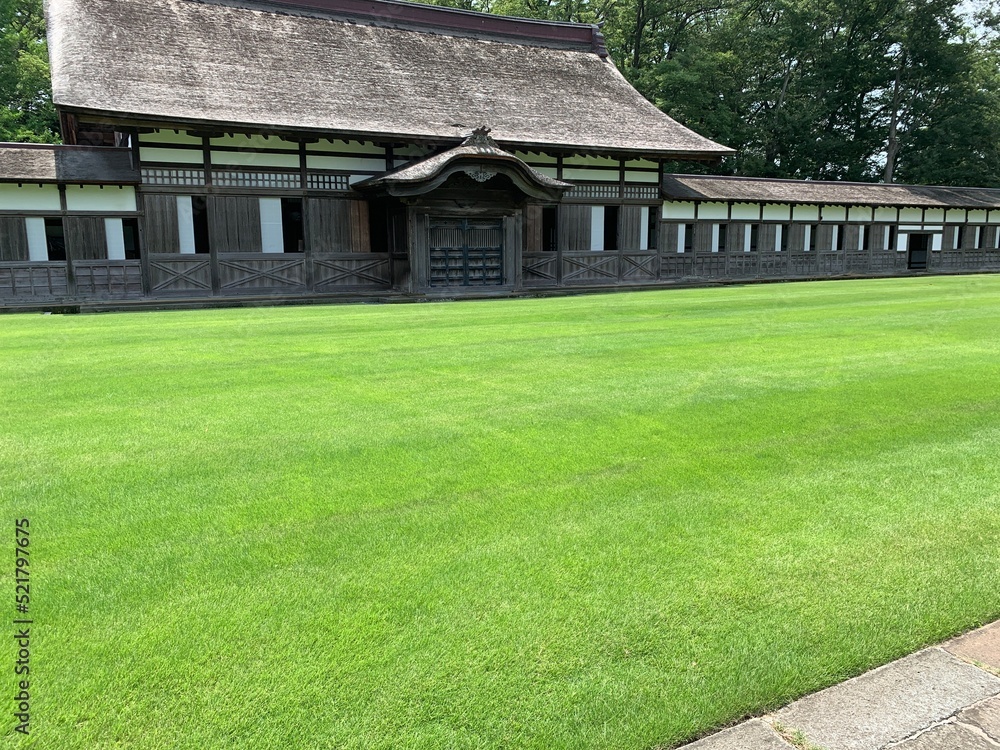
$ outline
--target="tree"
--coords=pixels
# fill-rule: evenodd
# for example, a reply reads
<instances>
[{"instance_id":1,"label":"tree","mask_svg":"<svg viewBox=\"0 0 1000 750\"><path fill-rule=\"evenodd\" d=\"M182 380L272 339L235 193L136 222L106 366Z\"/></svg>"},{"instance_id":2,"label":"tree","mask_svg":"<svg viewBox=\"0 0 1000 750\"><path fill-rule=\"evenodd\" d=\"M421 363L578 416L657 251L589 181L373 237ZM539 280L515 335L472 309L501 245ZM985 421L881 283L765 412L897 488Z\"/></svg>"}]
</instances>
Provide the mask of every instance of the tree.
<instances>
[{"instance_id":1,"label":"tree","mask_svg":"<svg viewBox=\"0 0 1000 750\"><path fill-rule=\"evenodd\" d=\"M44 19L41 0L0 0L0 141L58 142L58 118L52 102Z\"/></svg>"}]
</instances>

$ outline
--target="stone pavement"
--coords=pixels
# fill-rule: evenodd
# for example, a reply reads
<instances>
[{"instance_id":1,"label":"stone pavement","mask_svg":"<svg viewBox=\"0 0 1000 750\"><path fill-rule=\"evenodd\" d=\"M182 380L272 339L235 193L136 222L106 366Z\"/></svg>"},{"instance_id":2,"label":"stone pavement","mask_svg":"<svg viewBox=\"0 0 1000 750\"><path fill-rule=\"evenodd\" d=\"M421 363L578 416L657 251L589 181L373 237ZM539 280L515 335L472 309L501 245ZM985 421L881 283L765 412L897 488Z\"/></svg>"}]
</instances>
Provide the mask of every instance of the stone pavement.
<instances>
[{"instance_id":1,"label":"stone pavement","mask_svg":"<svg viewBox=\"0 0 1000 750\"><path fill-rule=\"evenodd\" d=\"M806 697L764 717L752 719L688 745L679 750L1000 750L1000 621L873 670L865 674Z\"/></svg>"}]
</instances>

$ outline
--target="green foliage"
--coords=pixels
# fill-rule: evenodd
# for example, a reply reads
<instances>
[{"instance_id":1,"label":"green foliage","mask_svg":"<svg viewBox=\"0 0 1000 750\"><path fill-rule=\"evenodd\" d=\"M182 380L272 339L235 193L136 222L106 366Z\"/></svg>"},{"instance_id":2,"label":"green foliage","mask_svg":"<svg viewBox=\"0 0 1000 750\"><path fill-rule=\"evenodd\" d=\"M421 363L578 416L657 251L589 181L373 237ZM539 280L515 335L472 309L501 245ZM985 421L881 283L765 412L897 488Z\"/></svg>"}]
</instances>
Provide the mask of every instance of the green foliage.
<instances>
[{"instance_id":1,"label":"green foliage","mask_svg":"<svg viewBox=\"0 0 1000 750\"><path fill-rule=\"evenodd\" d=\"M626 77L659 108L700 133L739 150L715 170L726 173L816 179L878 180L888 177L914 183L1000 186L1000 15L993 4L981 2L973 31L960 13L959 0L513 0L435 0L441 5L531 18L603 24L608 46ZM41 0L0 0L0 125L0 140L57 141L58 123L51 101ZM692 164L671 165L671 169L692 169Z\"/></svg>"},{"instance_id":2,"label":"green foliage","mask_svg":"<svg viewBox=\"0 0 1000 750\"><path fill-rule=\"evenodd\" d=\"M58 142L58 119L52 102L42 0L0 0L0 141Z\"/></svg>"},{"instance_id":3,"label":"green foliage","mask_svg":"<svg viewBox=\"0 0 1000 750\"><path fill-rule=\"evenodd\" d=\"M603 22L609 48L626 76L647 97L672 116L702 134L736 148L739 156L723 163L717 171L750 175L821 179L880 180L888 173L905 181L937 184L1000 185L1000 68L995 44L998 15L992 5L983 4L975 37L960 12L960 0L630 0L561 4L522 0L467 1L470 8L550 19Z\"/></svg>"},{"instance_id":4,"label":"green foliage","mask_svg":"<svg viewBox=\"0 0 1000 750\"><path fill-rule=\"evenodd\" d=\"M74 316L6 315L0 320L0 509L13 544L13 517L31 519L38 681L32 738L5 731L2 748L164 748L636 750L675 746L703 731L770 708L1000 615L1000 275L751 286L447 304L239 309Z\"/></svg>"}]
</instances>

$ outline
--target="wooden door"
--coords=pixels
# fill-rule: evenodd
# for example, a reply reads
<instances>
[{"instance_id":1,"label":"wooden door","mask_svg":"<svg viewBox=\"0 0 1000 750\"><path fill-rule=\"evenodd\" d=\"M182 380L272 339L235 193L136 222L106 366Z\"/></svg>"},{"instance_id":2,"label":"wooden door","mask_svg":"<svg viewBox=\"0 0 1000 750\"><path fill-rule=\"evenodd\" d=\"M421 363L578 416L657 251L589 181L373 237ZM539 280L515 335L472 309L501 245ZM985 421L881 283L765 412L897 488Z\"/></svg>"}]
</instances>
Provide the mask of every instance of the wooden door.
<instances>
[{"instance_id":1,"label":"wooden door","mask_svg":"<svg viewBox=\"0 0 1000 750\"><path fill-rule=\"evenodd\" d=\"M502 218L459 218L430 216L429 221L429 267L428 282L431 287L457 287L498 286L504 283L503 265L504 257L504 227Z\"/></svg>"}]
</instances>

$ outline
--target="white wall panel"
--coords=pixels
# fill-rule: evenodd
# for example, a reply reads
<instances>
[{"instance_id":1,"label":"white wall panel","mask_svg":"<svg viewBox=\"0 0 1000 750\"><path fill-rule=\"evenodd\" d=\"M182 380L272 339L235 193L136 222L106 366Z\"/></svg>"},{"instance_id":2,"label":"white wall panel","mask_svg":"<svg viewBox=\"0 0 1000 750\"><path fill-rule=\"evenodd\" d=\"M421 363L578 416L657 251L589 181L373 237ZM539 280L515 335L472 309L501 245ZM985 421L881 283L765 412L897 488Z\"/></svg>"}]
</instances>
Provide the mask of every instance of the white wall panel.
<instances>
[{"instance_id":1,"label":"white wall panel","mask_svg":"<svg viewBox=\"0 0 1000 750\"><path fill-rule=\"evenodd\" d=\"M125 260L125 246L123 224L121 218L106 218L105 222L107 253L108 260Z\"/></svg>"},{"instance_id":2,"label":"white wall panel","mask_svg":"<svg viewBox=\"0 0 1000 750\"><path fill-rule=\"evenodd\" d=\"M201 137L195 137L185 131L161 130L150 133L139 133L138 138L140 144L151 143L177 144L192 145L201 145L203 142Z\"/></svg>"},{"instance_id":3,"label":"white wall panel","mask_svg":"<svg viewBox=\"0 0 1000 750\"><path fill-rule=\"evenodd\" d=\"M266 253L280 253L284 251L283 229L281 205L281 198L259 198L262 247L262 251Z\"/></svg>"},{"instance_id":4,"label":"white wall panel","mask_svg":"<svg viewBox=\"0 0 1000 750\"><path fill-rule=\"evenodd\" d=\"M60 212L61 206L57 185L48 185L26 184L19 186L15 184L0 184L0 210L9 211L51 211Z\"/></svg>"},{"instance_id":5,"label":"white wall panel","mask_svg":"<svg viewBox=\"0 0 1000 750\"><path fill-rule=\"evenodd\" d=\"M729 208L727 204L715 202L707 202L699 205L698 210L698 218L703 220L710 219L715 219L728 220L729 214Z\"/></svg>"},{"instance_id":6,"label":"white wall panel","mask_svg":"<svg viewBox=\"0 0 1000 750\"><path fill-rule=\"evenodd\" d=\"M836 222L841 223L847 220L847 209L843 206L826 205L822 207L822 222Z\"/></svg>"},{"instance_id":7,"label":"white wall panel","mask_svg":"<svg viewBox=\"0 0 1000 750\"><path fill-rule=\"evenodd\" d=\"M763 218L767 221L789 221L791 214L791 206L782 204L766 204L763 208Z\"/></svg>"},{"instance_id":8,"label":"white wall panel","mask_svg":"<svg viewBox=\"0 0 1000 750\"><path fill-rule=\"evenodd\" d=\"M385 159L356 157L306 155L307 168L314 169L349 171L355 170L381 172L385 171Z\"/></svg>"},{"instance_id":9,"label":"white wall panel","mask_svg":"<svg viewBox=\"0 0 1000 750\"><path fill-rule=\"evenodd\" d=\"M66 187L67 210L72 211L132 212L136 211L136 199L134 187L101 186L85 186L71 185Z\"/></svg>"},{"instance_id":10,"label":"white wall panel","mask_svg":"<svg viewBox=\"0 0 1000 750\"><path fill-rule=\"evenodd\" d=\"M593 182L618 182L620 176L618 170L580 169L576 169L564 167L564 179L571 180Z\"/></svg>"},{"instance_id":11,"label":"white wall panel","mask_svg":"<svg viewBox=\"0 0 1000 750\"><path fill-rule=\"evenodd\" d=\"M30 261L47 261L48 257L47 242L44 218L32 217L25 220Z\"/></svg>"},{"instance_id":12,"label":"white wall panel","mask_svg":"<svg viewBox=\"0 0 1000 750\"><path fill-rule=\"evenodd\" d=\"M192 254L196 253L195 244L192 201L190 196L177 196L177 203L178 228L179 244L179 251L183 254Z\"/></svg>"},{"instance_id":13,"label":"white wall panel","mask_svg":"<svg viewBox=\"0 0 1000 750\"><path fill-rule=\"evenodd\" d=\"M732 207L732 220L757 221L761 213L760 205L755 203L735 203Z\"/></svg>"},{"instance_id":14,"label":"white wall panel","mask_svg":"<svg viewBox=\"0 0 1000 750\"><path fill-rule=\"evenodd\" d=\"M212 151L211 160L213 165L224 166L268 167L275 168L298 169L300 165L298 153L281 154L261 153L247 151L243 152Z\"/></svg>"},{"instance_id":15,"label":"white wall panel","mask_svg":"<svg viewBox=\"0 0 1000 750\"><path fill-rule=\"evenodd\" d=\"M662 216L663 219L695 219L695 207L693 202L683 202L665 201L663 205Z\"/></svg>"},{"instance_id":16,"label":"white wall panel","mask_svg":"<svg viewBox=\"0 0 1000 750\"><path fill-rule=\"evenodd\" d=\"M600 251L604 250L604 233L605 211L603 206L594 206L591 211L591 245L590 249L593 251Z\"/></svg>"},{"instance_id":17,"label":"white wall panel","mask_svg":"<svg viewBox=\"0 0 1000 750\"><path fill-rule=\"evenodd\" d=\"M202 165L204 160L203 151L194 149L176 149L141 146L140 151L140 160L143 165L151 163L171 163L194 164Z\"/></svg>"},{"instance_id":18,"label":"white wall panel","mask_svg":"<svg viewBox=\"0 0 1000 750\"><path fill-rule=\"evenodd\" d=\"M646 172L626 171L625 176L626 182L636 183L655 184L659 182L659 177L657 173L653 172Z\"/></svg>"}]
</instances>

